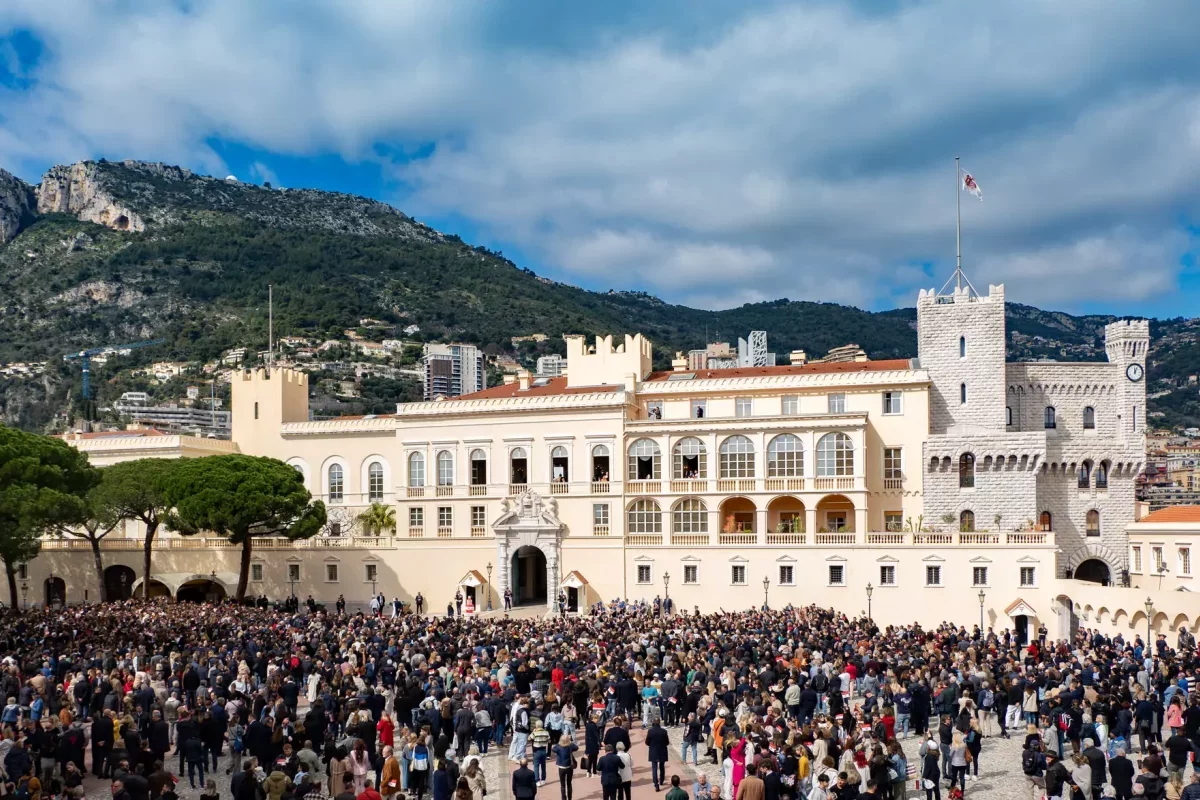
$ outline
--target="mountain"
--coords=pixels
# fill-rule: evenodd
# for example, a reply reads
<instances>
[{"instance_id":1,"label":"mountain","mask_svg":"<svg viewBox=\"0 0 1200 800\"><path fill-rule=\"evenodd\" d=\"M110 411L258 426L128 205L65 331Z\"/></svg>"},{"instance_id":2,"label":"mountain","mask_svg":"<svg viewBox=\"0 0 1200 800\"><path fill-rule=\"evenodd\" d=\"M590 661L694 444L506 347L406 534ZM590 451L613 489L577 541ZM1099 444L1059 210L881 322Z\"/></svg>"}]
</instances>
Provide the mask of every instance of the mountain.
<instances>
[{"instance_id":1,"label":"mountain","mask_svg":"<svg viewBox=\"0 0 1200 800\"><path fill-rule=\"evenodd\" d=\"M53 167L35 188L0 170L0 364L46 362L42 372L0 377L0 419L34 429L61 426L79 391L78 365L63 364L61 355L82 349L154 338L166 342L95 367L93 384L102 407L136 384L128 369L155 361L211 362L233 346L247 346L253 354L267 345L267 285L274 285L275 335L340 340L363 320L377 320L376 338L400 338L403 327L420 326L416 339L477 342L491 355L510 354L529 362L539 354L562 351L561 333L645 333L654 340L664 366L674 351L701 347L708 338L732 339L753 329L768 330L770 349L781 354L804 348L812 357L852 341L876 358L915 356L915 309L870 312L830 303L778 300L714 312L668 304L642 292L592 292L543 278L495 253L439 232L376 200L330 192L271 188L209 177L164 164L100 161ZM1072 315L1009 304L1010 356L1078 360L1103 358L1101 329L1114 317ZM1150 377L1171 393L1155 399L1171 424L1197 424L1200 404L1186 377L1200 370L1200 347L1194 340L1196 320L1155 321ZM372 382L370 400L328 403L333 410L379 409L412 395L411 380ZM547 333L546 342L512 344L513 337Z\"/></svg>"}]
</instances>

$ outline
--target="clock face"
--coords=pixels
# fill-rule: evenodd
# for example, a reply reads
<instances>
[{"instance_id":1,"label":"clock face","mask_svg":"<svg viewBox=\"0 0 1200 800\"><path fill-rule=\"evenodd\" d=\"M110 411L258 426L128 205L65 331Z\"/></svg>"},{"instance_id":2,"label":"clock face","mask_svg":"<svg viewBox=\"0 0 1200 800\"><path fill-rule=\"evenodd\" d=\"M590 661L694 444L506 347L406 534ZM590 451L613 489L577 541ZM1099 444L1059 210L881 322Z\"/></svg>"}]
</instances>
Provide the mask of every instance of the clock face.
<instances>
[{"instance_id":1,"label":"clock face","mask_svg":"<svg viewBox=\"0 0 1200 800\"><path fill-rule=\"evenodd\" d=\"M1131 381L1136 382L1141 380L1144 374L1144 368L1139 364L1135 363L1128 366L1126 372L1127 378Z\"/></svg>"}]
</instances>

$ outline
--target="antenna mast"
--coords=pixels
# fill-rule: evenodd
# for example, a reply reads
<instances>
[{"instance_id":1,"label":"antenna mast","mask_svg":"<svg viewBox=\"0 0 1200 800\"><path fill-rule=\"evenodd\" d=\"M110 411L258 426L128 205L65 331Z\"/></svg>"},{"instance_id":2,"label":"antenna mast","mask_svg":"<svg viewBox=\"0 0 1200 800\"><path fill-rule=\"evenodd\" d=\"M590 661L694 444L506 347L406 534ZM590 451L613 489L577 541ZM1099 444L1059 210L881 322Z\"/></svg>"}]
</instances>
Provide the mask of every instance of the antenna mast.
<instances>
[{"instance_id":1,"label":"antenna mast","mask_svg":"<svg viewBox=\"0 0 1200 800\"><path fill-rule=\"evenodd\" d=\"M268 288L269 296L269 340L267 360L267 364L268 368L273 366L274 356L273 331L273 285L269 284Z\"/></svg>"}]
</instances>

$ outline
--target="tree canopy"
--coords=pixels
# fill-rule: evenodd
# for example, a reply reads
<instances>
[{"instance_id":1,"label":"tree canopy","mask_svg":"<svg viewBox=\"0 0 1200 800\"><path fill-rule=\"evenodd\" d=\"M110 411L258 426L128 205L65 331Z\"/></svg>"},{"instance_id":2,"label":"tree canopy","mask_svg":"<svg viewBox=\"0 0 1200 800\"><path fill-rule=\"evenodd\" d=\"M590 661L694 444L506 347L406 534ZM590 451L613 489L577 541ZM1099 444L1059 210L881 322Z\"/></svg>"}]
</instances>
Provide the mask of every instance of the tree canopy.
<instances>
[{"instance_id":1,"label":"tree canopy","mask_svg":"<svg viewBox=\"0 0 1200 800\"><path fill-rule=\"evenodd\" d=\"M166 480L165 499L171 510L166 519L168 527L184 535L193 535L204 532L226 537L233 543L242 545L241 561L236 596L239 601L244 598L248 581L253 536L283 536L292 540L308 538L316 534L326 522L326 509L321 501L313 501L299 473L293 468L275 459L238 455L222 455L179 461Z\"/></svg>"},{"instance_id":2,"label":"tree canopy","mask_svg":"<svg viewBox=\"0 0 1200 800\"><path fill-rule=\"evenodd\" d=\"M9 585L10 606L17 608L16 565L34 558L40 550L40 536L55 526L83 522L87 517L86 493L100 481L99 471L89 464L85 455L60 440L0 426L0 558L4 563Z\"/></svg>"},{"instance_id":3,"label":"tree canopy","mask_svg":"<svg viewBox=\"0 0 1200 800\"><path fill-rule=\"evenodd\" d=\"M167 479L180 460L146 458L118 463L102 469L102 480L90 499L95 513L102 518L137 521L144 524L142 592L148 598L151 574L152 543L169 507L165 497Z\"/></svg>"}]
</instances>

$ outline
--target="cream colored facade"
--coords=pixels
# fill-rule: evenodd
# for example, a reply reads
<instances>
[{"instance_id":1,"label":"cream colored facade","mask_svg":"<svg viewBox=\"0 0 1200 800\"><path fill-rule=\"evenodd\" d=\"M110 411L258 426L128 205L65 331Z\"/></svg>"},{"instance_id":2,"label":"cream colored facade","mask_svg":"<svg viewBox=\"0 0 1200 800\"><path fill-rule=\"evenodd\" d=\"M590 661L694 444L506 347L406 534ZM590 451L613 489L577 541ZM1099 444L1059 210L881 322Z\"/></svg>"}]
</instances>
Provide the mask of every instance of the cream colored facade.
<instances>
[{"instance_id":1,"label":"cream colored facade","mask_svg":"<svg viewBox=\"0 0 1200 800\"><path fill-rule=\"evenodd\" d=\"M309 421L307 376L284 369L237 371L232 378L233 444L240 452L277 458L294 466L330 512L324 535L306 542L256 541L250 592L363 603L374 590L410 601L420 592L431 610L442 610L460 588L482 609L501 606L506 587L518 602L554 604L561 589L572 611L617 597L648 600L668 594L680 608L710 610L812 603L870 615L884 624L956 622L1033 631L1040 621L1060 633L1084 621L1070 594L1112 590L1057 578L1061 567L1089 554L1119 569L1122 555L1100 554L1085 536L1066 559L1052 527L1038 523L1043 494L1055 503L1058 468L1046 468L1047 434L1005 431L1005 395L1015 392L1003 359L1003 287L993 287L987 298L922 296L919 321L930 326L919 360L803 363L802 353L788 366L695 370L679 355L668 372L653 372L651 343L642 337L569 339L564 376L540 380L526 374L471 396L401 405L393 415ZM168 533L157 543L154 572L167 593L208 580L231 591L238 552L217 541L182 540ZM35 586L51 572L65 579L68 600L79 600L95 578L78 542L50 542L28 570ZM1116 414L1110 429L1088 430L1097 449L1145 435L1135 423L1121 429L1121 408L1103 399L1120 393L1100 387L1094 415ZM396 534L364 538L357 517L375 501L395 508ZM140 569L136 529L106 545L106 564ZM950 462L976 450L978 473L966 487ZM96 444L86 445L97 463L145 454ZM1117 508L1108 498L1105 514L1106 525L1133 519L1133 507ZM1092 505L1064 503L1054 520L1077 514L1079 528ZM1123 379L1124 363L1095 368L1103 381ZM1073 498L1082 497L1073 463L1062 468ZM978 421L966 415L969 380L970 403L986 403ZM1130 399L1136 421L1145 401ZM945 346L953 359L925 351ZM1109 488L1088 485L1089 498Z\"/></svg>"}]
</instances>

